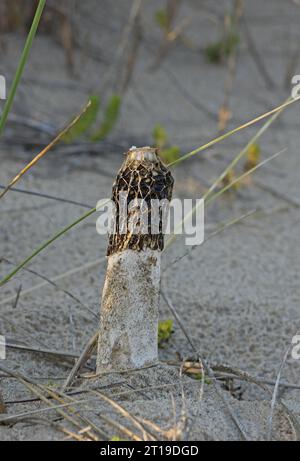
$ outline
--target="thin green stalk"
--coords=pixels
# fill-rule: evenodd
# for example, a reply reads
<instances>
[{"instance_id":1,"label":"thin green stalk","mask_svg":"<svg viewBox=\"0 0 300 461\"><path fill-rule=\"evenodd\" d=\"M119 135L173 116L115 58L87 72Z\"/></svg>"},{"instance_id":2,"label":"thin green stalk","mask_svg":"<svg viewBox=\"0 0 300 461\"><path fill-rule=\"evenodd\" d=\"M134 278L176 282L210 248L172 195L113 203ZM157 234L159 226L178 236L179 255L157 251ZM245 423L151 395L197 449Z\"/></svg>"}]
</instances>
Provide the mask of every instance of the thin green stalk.
<instances>
[{"instance_id":1,"label":"thin green stalk","mask_svg":"<svg viewBox=\"0 0 300 461\"><path fill-rule=\"evenodd\" d=\"M261 167L281 154L287 150L283 149L260 163L233 180L233 181L205 200L204 205L207 206L214 200L219 197L232 187L237 183L241 181L248 176ZM199 206L203 206L201 201L199 204L195 205L192 210L188 213L178 225L177 228L181 229L183 224L190 219L195 213ZM175 241L176 237L176 233L173 233L166 243L165 247L163 251L167 250L171 244Z\"/></svg>"},{"instance_id":2,"label":"thin green stalk","mask_svg":"<svg viewBox=\"0 0 300 461\"><path fill-rule=\"evenodd\" d=\"M226 176L230 170L232 170L242 157L246 155L249 149L253 144L257 142L262 135L278 117L284 109L283 107L273 114L251 139L246 145L232 161L217 179L210 187L206 192L203 198L205 199L209 197L216 187ZM290 97L286 102L291 101Z\"/></svg>"},{"instance_id":3,"label":"thin green stalk","mask_svg":"<svg viewBox=\"0 0 300 461\"><path fill-rule=\"evenodd\" d=\"M0 121L0 136L2 135L8 116L12 106L17 89L23 73L24 68L28 59L29 55L32 45L42 14L46 1L47 0L40 0L33 20L32 25L25 44L15 75L9 94L8 98L4 107L2 115Z\"/></svg>"},{"instance_id":4,"label":"thin green stalk","mask_svg":"<svg viewBox=\"0 0 300 461\"><path fill-rule=\"evenodd\" d=\"M36 256L52 243L60 237L78 224L82 221L90 216L96 212L96 207L90 210L82 216L72 223L61 230L57 233L50 239L42 244L28 257L8 274L5 278L0 281L0 287L7 282Z\"/></svg>"},{"instance_id":5,"label":"thin green stalk","mask_svg":"<svg viewBox=\"0 0 300 461\"><path fill-rule=\"evenodd\" d=\"M217 236L227 229L234 226L236 224L240 223L245 219L255 214L259 210L255 209L235 218L233 218L229 221L228 221L223 224L217 229L208 235L203 242L201 246L202 246L206 243L213 238ZM173 265L178 263L179 262L184 258L192 253L192 251L199 247L199 245L194 244L196 245L191 246L190 250L174 259L172 260L164 270L165 274Z\"/></svg>"},{"instance_id":6,"label":"thin green stalk","mask_svg":"<svg viewBox=\"0 0 300 461\"><path fill-rule=\"evenodd\" d=\"M179 163L210 147L222 141L243 129L253 125L262 120L274 114L279 113L285 108L299 100L300 100L300 96L294 99L289 99L284 103L268 112L267 112L252 120L224 134L201 146L181 157L168 165L168 167L174 166Z\"/></svg>"},{"instance_id":7,"label":"thin green stalk","mask_svg":"<svg viewBox=\"0 0 300 461\"><path fill-rule=\"evenodd\" d=\"M225 186L220 190L211 196L207 198L205 202L207 207L212 201L213 201L225 192L251 174L259 168L280 155L288 149L285 148L268 158L261 162L257 165L248 170L244 173L238 177L234 179L231 183Z\"/></svg>"}]
</instances>

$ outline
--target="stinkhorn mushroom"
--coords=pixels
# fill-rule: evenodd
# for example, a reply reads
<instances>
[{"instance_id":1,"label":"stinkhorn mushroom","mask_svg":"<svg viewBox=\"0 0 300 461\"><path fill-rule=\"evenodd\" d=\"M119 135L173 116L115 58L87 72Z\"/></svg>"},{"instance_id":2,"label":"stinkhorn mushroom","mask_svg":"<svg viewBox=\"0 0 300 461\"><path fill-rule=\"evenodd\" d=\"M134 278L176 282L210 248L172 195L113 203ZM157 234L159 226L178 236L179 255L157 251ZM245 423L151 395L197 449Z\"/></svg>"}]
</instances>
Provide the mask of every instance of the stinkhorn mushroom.
<instances>
[{"instance_id":1,"label":"stinkhorn mushroom","mask_svg":"<svg viewBox=\"0 0 300 461\"><path fill-rule=\"evenodd\" d=\"M161 253L164 245L163 213L162 204L171 200L174 179L169 171L159 158L157 149L148 147L138 148L133 147L129 150L113 185L112 198L115 208L114 229L110 232L107 253L108 260L106 276L103 290L100 317L100 325L98 341L97 366L97 373L113 370L137 369L158 363L158 309L159 305Z\"/></svg>"}]
</instances>

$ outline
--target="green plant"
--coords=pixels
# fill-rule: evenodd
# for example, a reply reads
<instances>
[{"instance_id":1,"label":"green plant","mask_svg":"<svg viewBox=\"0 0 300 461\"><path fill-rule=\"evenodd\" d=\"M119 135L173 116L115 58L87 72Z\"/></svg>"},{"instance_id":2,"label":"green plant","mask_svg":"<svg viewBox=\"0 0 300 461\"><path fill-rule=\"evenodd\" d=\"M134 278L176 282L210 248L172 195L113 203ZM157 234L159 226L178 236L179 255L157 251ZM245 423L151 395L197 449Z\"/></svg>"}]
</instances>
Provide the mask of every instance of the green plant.
<instances>
[{"instance_id":1,"label":"green plant","mask_svg":"<svg viewBox=\"0 0 300 461\"><path fill-rule=\"evenodd\" d=\"M154 15L155 21L159 27L165 30L167 29L169 25L169 21L168 14L166 9L160 9L156 11Z\"/></svg>"},{"instance_id":2,"label":"green plant","mask_svg":"<svg viewBox=\"0 0 300 461\"><path fill-rule=\"evenodd\" d=\"M230 169L223 178L222 181L222 185L225 187L229 185L230 184L232 184L232 186L230 189L230 191L236 191L240 186L241 185L239 181L236 181L236 177L234 169Z\"/></svg>"},{"instance_id":3,"label":"green plant","mask_svg":"<svg viewBox=\"0 0 300 461\"><path fill-rule=\"evenodd\" d=\"M176 161L179 157L180 151L179 147L175 145L173 146L168 146L168 135L166 131L163 126L158 124L154 127L152 135L154 142L155 147L159 148L161 157L166 163L171 163Z\"/></svg>"},{"instance_id":4,"label":"green plant","mask_svg":"<svg viewBox=\"0 0 300 461\"><path fill-rule=\"evenodd\" d=\"M217 41L209 44L205 47L204 52L207 60L212 63L221 63L224 59L229 57L233 51L237 46L239 42L239 37L235 32L231 32L222 40Z\"/></svg>"},{"instance_id":5,"label":"green plant","mask_svg":"<svg viewBox=\"0 0 300 461\"><path fill-rule=\"evenodd\" d=\"M20 264L6 277L1 281L0 282L0 286L7 282L10 278L11 278L21 269L26 265L37 255L41 252L52 243L82 221L91 215L96 212L96 207L95 207L73 222L60 231L55 234L52 238L48 240L41 245L28 257Z\"/></svg>"},{"instance_id":6,"label":"green plant","mask_svg":"<svg viewBox=\"0 0 300 461\"><path fill-rule=\"evenodd\" d=\"M203 377L202 373L198 372L200 373L190 374L189 375L189 376L197 380L202 380L203 378ZM212 380L209 378L205 376L204 379L204 383L208 385L212 384Z\"/></svg>"},{"instance_id":7,"label":"green plant","mask_svg":"<svg viewBox=\"0 0 300 461\"><path fill-rule=\"evenodd\" d=\"M62 140L65 142L72 142L84 135L90 129L92 125L96 120L100 107L100 99L98 95L94 95L90 97L90 105L84 114L78 120L68 132L63 136Z\"/></svg>"},{"instance_id":8,"label":"green plant","mask_svg":"<svg viewBox=\"0 0 300 461\"><path fill-rule=\"evenodd\" d=\"M111 96L104 113L104 119L98 131L93 134L91 138L92 141L99 141L105 138L111 131L115 125L118 119L120 111L121 103L121 97L115 94Z\"/></svg>"},{"instance_id":9,"label":"green plant","mask_svg":"<svg viewBox=\"0 0 300 461\"><path fill-rule=\"evenodd\" d=\"M247 171L254 167L259 163L261 156L261 150L259 144L255 142L251 143L253 144L250 144L247 150L246 156L246 160L244 168L245 171Z\"/></svg>"},{"instance_id":10,"label":"green plant","mask_svg":"<svg viewBox=\"0 0 300 461\"><path fill-rule=\"evenodd\" d=\"M47 384L47 387L55 389L60 387L59 386L58 383L53 381L54 380L49 380Z\"/></svg>"},{"instance_id":11,"label":"green plant","mask_svg":"<svg viewBox=\"0 0 300 461\"><path fill-rule=\"evenodd\" d=\"M40 0L28 35L14 78L8 97L1 116L0 123L0 136L2 135L6 122L14 100L15 95L23 73L24 68L28 60L29 55L36 33L43 11L46 1L47 0Z\"/></svg>"},{"instance_id":12,"label":"green plant","mask_svg":"<svg viewBox=\"0 0 300 461\"><path fill-rule=\"evenodd\" d=\"M160 125L158 124L154 127L153 132L153 137L155 144L155 146L161 149L166 145L168 138L168 136L166 130Z\"/></svg>"},{"instance_id":13,"label":"green plant","mask_svg":"<svg viewBox=\"0 0 300 461\"><path fill-rule=\"evenodd\" d=\"M113 129L118 119L121 105L121 100L120 96L113 94L110 98L103 114L103 120L100 126L96 131L92 132L92 127L95 123L101 108L100 97L96 95L92 95L90 98L90 105L88 109L85 113L68 132L62 140L67 143L73 142L82 137L85 136L91 141L95 142L103 140Z\"/></svg>"},{"instance_id":14,"label":"green plant","mask_svg":"<svg viewBox=\"0 0 300 461\"><path fill-rule=\"evenodd\" d=\"M173 320L171 319L167 319L169 320L161 321L159 322L158 329L158 343L159 347L163 347L164 343L166 343L168 341L170 337L173 332Z\"/></svg>"}]
</instances>

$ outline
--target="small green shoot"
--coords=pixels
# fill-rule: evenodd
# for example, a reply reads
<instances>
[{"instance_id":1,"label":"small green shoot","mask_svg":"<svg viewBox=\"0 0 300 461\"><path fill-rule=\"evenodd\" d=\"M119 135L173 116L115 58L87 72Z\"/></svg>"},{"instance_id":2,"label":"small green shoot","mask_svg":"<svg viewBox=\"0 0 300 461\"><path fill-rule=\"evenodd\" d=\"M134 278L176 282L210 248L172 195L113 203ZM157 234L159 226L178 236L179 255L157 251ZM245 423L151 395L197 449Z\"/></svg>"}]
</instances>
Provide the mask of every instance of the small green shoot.
<instances>
[{"instance_id":1,"label":"small green shoot","mask_svg":"<svg viewBox=\"0 0 300 461\"><path fill-rule=\"evenodd\" d=\"M85 136L89 141L96 142L103 140L113 129L118 119L121 105L121 100L120 96L113 94L110 98L103 114L103 120L100 126L100 128L92 133L92 127L95 123L100 110L100 97L97 95L93 95L89 98L90 102L90 106L86 112L77 122L68 133L64 134L63 141L69 143L76 141L76 140Z\"/></svg>"},{"instance_id":2,"label":"small green shoot","mask_svg":"<svg viewBox=\"0 0 300 461\"><path fill-rule=\"evenodd\" d=\"M170 339L170 337L173 332L173 319L169 319L164 321L160 321L158 327L158 346L162 348L166 342Z\"/></svg>"},{"instance_id":3,"label":"small green shoot","mask_svg":"<svg viewBox=\"0 0 300 461\"><path fill-rule=\"evenodd\" d=\"M199 380L199 381L203 379L203 377L202 373L198 372L200 373L190 374L189 375L190 377L194 379ZM212 384L212 380L210 378L206 377L204 377L204 383L208 385Z\"/></svg>"},{"instance_id":4,"label":"small green shoot","mask_svg":"<svg viewBox=\"0 0 300 461\"><path fill-rule=\"evenodd\" d=\"M155 147L160 148L160 155L164 162L171 163L177 161L179 157L180 151L179 147L175 145L173 146L168 146L168 135L164 127L158 124L154 127L152 135L154 142Z\"/></svg>"},{"instance_id":5,"label":"small green shoot","mask_svg":"<svg viewBox=\"0 0 300 461\"><path fill-rule=\"evenodd\" d=\"M0 136L2 135L9 113L12 107L16 92L20 82L26 63L27 63L34 39L36 35L37 29L40 22L41 18L46 2L46 0L40 0L38 4L34 18L22 53L9 94L2 113L0 120Z\"/></svg>"},{"instance_id":6,"label":"small green shoot","mask_svg":"<svg viewBox=\"0 0 300 461\"><path fill-rule=\"evenodd\" d=\"M249 145L245 153L246 159L243 169L246 172L250 171L258 165L260 161L261 155L261 151L258 143L253 142L253 143ZM236 176L233 168L228 170L226 174L222 180L222 185L225 186L232 184L231 191L235 191L244 185L251 185L251 177L250 175L243 179L243 181L236 181Z\"/></svg>"},{"instance_id":7,"label":"small green shoot","mask_svg":"<svg viewBox=\"0 0 300 461\"><path fill-rule=\"evenodd\" d=\"M66 133L62 139L64 142L69 143L74 141L86 134L96 120L100 107L100 99L98 95L94 95L89 98L90 100L90 106L86 111L81 118L79 118L75 125Z\"/></svg>"},{"instance_id":8,"label":"small green shoot","mask_svg":"<svg viewBox=\"0 0 300 461\"><path fill-rule=\"evenodd\" d=\"M161 155L163 159L166 163L169 163L175 161L179 158L180 150L181 149L177 146L173 146L166 148L161 151Z\"/></svg>"},{"instance_id":9,"label":"small green shoot","mask_svg":"<svg viewBox=\"0 0 300 461\"><path fill-rule=\"evenodd\" d=\"M208 62L216 64L220 63L224 61L224 59L228 58L237 46L239 42L239 36L232 32L223 40L221 40L208 44L204 50L205 56Z\"/></svg>"},{"instance_id":10,"label":"small green shoot","mask_svg":"<svg viewBox=\"0 0 300 461\"><path fill-rule=\"evenodd\" d=\"M154 16L156 24L161 28L161 29L166 30L168 29L169 23L168 15L166 9L160 9L156 11Z\"/></svg>"},{"instance_id":11,"label":"small green shoot","mask_svg":"<svg viewBox=\"0 0 300 461\"><path fill-rule=\"evenodd\" d=\"M161 149L165 146L168 140L168 136L166 130L160 125L158 124L154 126L153 133L152 133L155 144L155 146Z\"/></svg>"},{"instance_id":12,"label":"small green shoot","mask_svg":"<svg viewBox=\"0 0 300 461\"><path fill-rule=\"evenodd\" d=\"M55 388L54 389L59 387L58 383L53 381L54 380L49 380L47 383L47 387L51 388Z\"/></svg>"},{"instance_id":13,"label":"small green shoot","mask_svg":"<svg viewBox=\"0 0 300 461\"><path fill-rule=\"evenodd\" d=\"M254 142L248 147L246 155L246 160L244 168L245 172L256 166L260 162L261 154L261 150L259 144Z\"/></svg>"},{"instance_id":14,"label":"small green shoot","mask_svg":"<svg viewBox=\"0 0 300 461\"><path fill-rule=\"evenodd\" d=\"M118 119L120 111L121 103L121 97L115 94L111 96L111 97L105 110L104 119L98 131L95 132L91 137L91 141L100 141L104 139L111 131L114 127Z\"/></svg>"},{"instance_id":15,"label":"small green shoot","mask_svg":"<svg viewBox=\"0 0 300 461\"><path fill-rule=\"evenodd\" d=\"M228 171L222 180L222 186L225 187L229 185L230 184L232 184L230 191L236 191L240 186L241 185L239 181L236 181L235 183L236 177L234 170L235 169L232 169Z\"/></svg>"}]
</instances>

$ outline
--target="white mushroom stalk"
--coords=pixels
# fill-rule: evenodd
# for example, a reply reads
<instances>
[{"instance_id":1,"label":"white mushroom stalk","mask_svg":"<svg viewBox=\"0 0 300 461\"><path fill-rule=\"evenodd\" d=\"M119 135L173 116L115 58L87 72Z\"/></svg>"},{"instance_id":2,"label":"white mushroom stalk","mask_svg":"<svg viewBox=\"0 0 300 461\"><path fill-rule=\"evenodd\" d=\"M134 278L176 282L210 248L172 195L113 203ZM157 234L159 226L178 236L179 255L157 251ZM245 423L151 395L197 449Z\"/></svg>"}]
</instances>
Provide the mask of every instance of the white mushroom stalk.
<instances>
[{"instance_id":1,"label":"white mushroom stalk","mask_svg":"<svg viewBox=\"0 0 300 461\"><path fill-rule=\"evenodd\" d=\"M171 201L173 181L171 174L161 161L156 149L148 147L130 149L114 183L112 197L115 207L114 229L109 236L107 272L103 290L100 317L100 327L98 343L97 366L98 373L116 370L136 369L156 364L158 360L158 320L161 254L164 245L162 204ZM154 207L158 212L154 220Z\"/></svg>"}]
</instances>

